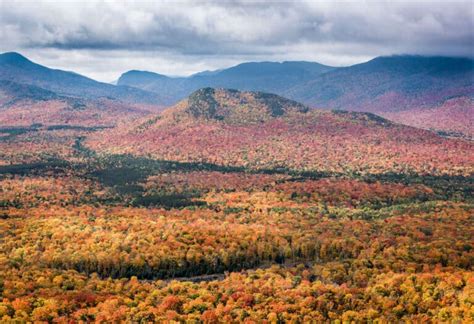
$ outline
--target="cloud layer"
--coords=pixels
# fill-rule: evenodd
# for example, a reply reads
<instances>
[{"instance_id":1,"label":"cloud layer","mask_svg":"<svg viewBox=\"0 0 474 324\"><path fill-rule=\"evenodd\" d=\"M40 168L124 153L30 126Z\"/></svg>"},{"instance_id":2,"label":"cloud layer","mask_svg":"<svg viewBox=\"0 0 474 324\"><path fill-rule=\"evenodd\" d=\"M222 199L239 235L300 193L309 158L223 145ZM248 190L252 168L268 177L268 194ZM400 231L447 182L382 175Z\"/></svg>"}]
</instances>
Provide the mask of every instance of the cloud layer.
<instances>
[{"instance_id":1,"label":"cloud layer","mask_svg":"<svg viewBox=\"0 0 474 324\"><path fill-rule=\"evenodd\" d=\"M21 51L42 63L75 70L103 80L117 77L122 71L133 68L152 70L163 73L179 75L192 73L204 69L214 69L247 60L315 60L326 64L341 65L354 63L379 55L407 53L417 54L474 56L473 6L471 1L432 2L426 1L295 1L291 2L235 1L172 1L152 2L122 1L42 2L0 0L0 51Z\"/></svg>"}]
</instances>

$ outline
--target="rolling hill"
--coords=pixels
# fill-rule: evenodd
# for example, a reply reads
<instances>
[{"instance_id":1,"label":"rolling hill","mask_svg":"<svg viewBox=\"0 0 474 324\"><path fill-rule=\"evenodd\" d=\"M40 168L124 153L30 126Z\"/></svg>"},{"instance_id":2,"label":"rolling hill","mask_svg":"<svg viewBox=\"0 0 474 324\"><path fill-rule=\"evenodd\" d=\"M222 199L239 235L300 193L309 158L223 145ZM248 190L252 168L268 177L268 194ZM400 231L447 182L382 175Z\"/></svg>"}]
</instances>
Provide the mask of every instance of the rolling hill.
<instances>
[{"instance_id":1,"label":"rolling hill","mask_svg":"<svg viewBox=\"0 0 474 324\"><path fill-rule=\"evenodd\" d=\"M370 113L312 110L301 104L278 96L257 92L242 92L235 90L205 88L195 92L188 98L159 114L106 132L93 134L86 142L89 147L103 153L124 153L164 160L187 162L202 162L253 169L284 169L346 173L384 173L389 172L431 174L472 174L473 144L460 140L445 139L431 132L393 123Z\"/></svg>"},{"instance_id":2,"label":"rolling hill","mask_svg":"<svg viewBox=\"0 0 474 324\"><path fill-rule=\"evenodd\" d=\"M58 94L52 91L41 88L33 85L21 84L10 81L0 80L0 127L23 127L35 124L50 125L91 126L112 126L122 120L128 120L144 116L150 113L150 107L143 105L132 104L108 98L100 98L92 99L73 97Z\"/></svg>"}]
</instances>

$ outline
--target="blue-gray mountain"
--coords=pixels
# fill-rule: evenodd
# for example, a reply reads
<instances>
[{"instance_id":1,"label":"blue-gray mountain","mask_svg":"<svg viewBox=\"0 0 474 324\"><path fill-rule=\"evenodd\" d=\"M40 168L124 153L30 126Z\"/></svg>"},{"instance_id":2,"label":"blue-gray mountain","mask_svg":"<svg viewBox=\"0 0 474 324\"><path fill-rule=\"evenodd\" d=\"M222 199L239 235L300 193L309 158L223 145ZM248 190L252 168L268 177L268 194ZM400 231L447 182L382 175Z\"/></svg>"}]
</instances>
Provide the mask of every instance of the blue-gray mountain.
<instances>
[{"instance_id":1,"label":"blue-gray mountain","mask_svg":"<svg viewBox=\"0 0 474 324\"><path fill-rule=\"evenodd\" d=\"M230 68L216 71L207 71L195 74L189 77L181 77L175 78L151 72L134 70L124 73L119 79L117 84L135 87L145 90L158 93L167 98L167 104L173 104L186 97L191 93L198 89L206 87L232 88L240 90L260 91L281 94L287 91L289 87L299 84L303 84L315 79L319 75L335 69L334 67L327 66L316 63L306 62L285 62L281 63L271 62L252 62L248 63L243 63Z\"/></svg>"},{"instance_id":2,"label":"blue-gray mountain","mask_svg":"<svg viewBox=\"0 0 474 324\"><path fill-rule=\"evenodd\" d=\"M185 97L197 89L205 87L219 87L246 90L272 92L314 107L377 112L400 111L416 108L430 107L441 105L444 101L457 97L473 98L474 94L474 60L469 58L407 56L378 57L368 62L347 67L337 68L309 62L291 62L275 63L271 62L245 63L226 69L213 72L199 73L186 78L174 78L146 71L130 71L123 74L118 81L118 85L130 86L159 94L166 99L165 105L171 104Z\"/></svg>"},{"instance_id":3,"label":"blue-gray mountain","mask_svg":"<svg viewBox=\"0 0 474 324\"><path fill-rule=\"evenodd\" d=\"M147 92L141 89L125 86L116 86L109 84L96 81L73 72L52 69L35 63L18 53L11 52L0 55L0 81L4 81L0 87L8 87L9 91L13 90L11 82L18 84L27 85L36 87L37 94L43 90L53 92L57 95L62 96L74 97L84 99L97 99L101 98L116 99L124 102L135 103L157 104L164 101L159 94L155 93ZM31 86L27 93L31 93ZM17 92L20 97L22 92Z\"/></svg>"}]
</instances>

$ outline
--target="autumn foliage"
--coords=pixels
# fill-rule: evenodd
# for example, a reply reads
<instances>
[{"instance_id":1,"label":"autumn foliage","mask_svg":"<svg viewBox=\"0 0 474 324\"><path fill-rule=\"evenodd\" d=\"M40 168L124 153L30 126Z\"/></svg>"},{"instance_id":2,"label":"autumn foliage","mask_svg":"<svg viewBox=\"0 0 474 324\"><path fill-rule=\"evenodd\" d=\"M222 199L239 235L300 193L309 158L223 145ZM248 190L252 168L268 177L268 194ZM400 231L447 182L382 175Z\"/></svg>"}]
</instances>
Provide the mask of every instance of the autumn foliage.
<instances>
[{"instance_id":1,"label":"autumn foliage","mask_svg":"<svg viewBox=\"0 0 474 324\"><path fill-rule=\"evenodd\" d=\"M355 323L440 322L471 323L474 319L474 224L472 142L442 138L430 132L397 125L370 114L310 111L294 102L260 94L206 90L190 100L196 105L190 112L189 101L150 119L113 128L32 125L24 128L4 128L0 142L0 322L99 323L111 322L252 323Z\"/></svg>"},{"instance_id":2,"label":"autumn foliage","mask_svg":"<svg viewBox=\"0 0 474 324\"><path fill-rule=\"evenodd\" d=\"M123 153L152 157L157 159L188 162L198 161L224 165L241 166L254 169L275 168L351 173L379 173L390 172L405 173L467 175L472 173L473 150L472 143L459 140L449 140L426 131L393 123L371 114L348 112L306 111L296 104L293 108L277 109L281 114L273 115L274 106L283 107L271 101L255 100L251 93L240 93L243 108L230 114L227 109L235 106L235 94L230 95L224 90L218 90L204 98L209 101L205 106L199 100L199 116L193 113L196 109L193 102L186 100L158 116L120 127L114 130L95 134L87 140L87 145L94 150L110 153ZM259 112L260 119L249 117L248 110ZM202 112L202 105L207 109L207 113Z\"/></svg>"}]
</instances>

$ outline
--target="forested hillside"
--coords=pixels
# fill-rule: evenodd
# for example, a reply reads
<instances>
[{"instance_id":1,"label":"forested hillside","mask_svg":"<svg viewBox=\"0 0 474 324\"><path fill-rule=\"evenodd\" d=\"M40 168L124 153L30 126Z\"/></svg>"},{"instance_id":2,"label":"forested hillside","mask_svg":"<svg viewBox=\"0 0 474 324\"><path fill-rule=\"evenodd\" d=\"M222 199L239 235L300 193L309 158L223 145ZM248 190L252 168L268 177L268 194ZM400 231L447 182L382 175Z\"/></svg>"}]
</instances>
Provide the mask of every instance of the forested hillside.
<instances>
[{"instance_id":1,"label":"forested hillside","mask_svg":"<svg viewBox=\"0 0 474 324\"><path fill-rule=\"evenodd\" d=\"M370 113L312 110L298 103L273 95L261 93L207 88L193 93L189 98L160 114L90 137L86 142L88 146L101 152L129 154L152 157L157 159L187 162L195 161L255 169L276 168L295 170L347 173L383 173L390 172L405 173L466 175L472 173L472 143L459 140L448 140L430 132L393 123Z\"/></svg>"}]
</instances>

